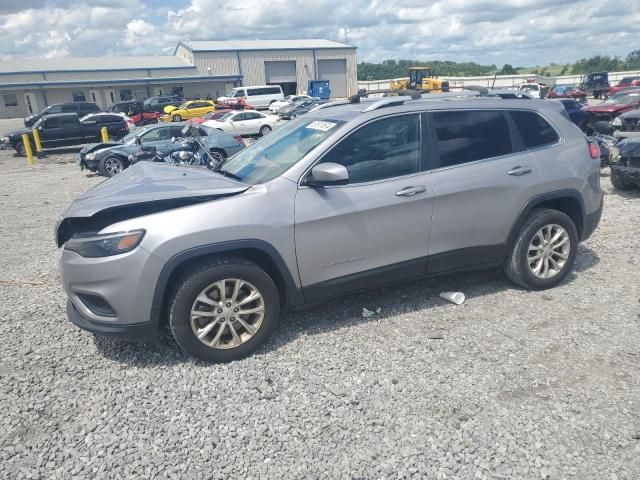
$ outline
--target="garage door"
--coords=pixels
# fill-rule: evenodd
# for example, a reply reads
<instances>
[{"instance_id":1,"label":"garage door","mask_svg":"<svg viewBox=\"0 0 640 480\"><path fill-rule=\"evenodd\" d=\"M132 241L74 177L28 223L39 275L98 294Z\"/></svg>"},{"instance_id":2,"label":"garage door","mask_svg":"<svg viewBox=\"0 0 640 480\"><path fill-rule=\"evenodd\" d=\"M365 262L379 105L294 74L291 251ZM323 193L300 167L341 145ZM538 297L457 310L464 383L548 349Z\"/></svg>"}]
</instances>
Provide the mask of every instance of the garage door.
<instances>
[{"instance_id":1,"label":"garage door","mask_svg":"<svg viewBox=\"0 0 640 480\"><path fill-rule=\"evenodd\" d=\"M318 60L318 78L321 80L329 80L330 83L331 97L347 97L346 59L334 59L330 60Z\"/></svg>"},{"instance_id":2,"label":"garage door","mask_svg":"<svg viewBox=\"0 0 640 480\"><path fill-rule=\"evenodd\" d=\"M267 61L265 64L266 84L278 84L283 83L296 82L296 61Z\"/></svg>"}]
</instances>

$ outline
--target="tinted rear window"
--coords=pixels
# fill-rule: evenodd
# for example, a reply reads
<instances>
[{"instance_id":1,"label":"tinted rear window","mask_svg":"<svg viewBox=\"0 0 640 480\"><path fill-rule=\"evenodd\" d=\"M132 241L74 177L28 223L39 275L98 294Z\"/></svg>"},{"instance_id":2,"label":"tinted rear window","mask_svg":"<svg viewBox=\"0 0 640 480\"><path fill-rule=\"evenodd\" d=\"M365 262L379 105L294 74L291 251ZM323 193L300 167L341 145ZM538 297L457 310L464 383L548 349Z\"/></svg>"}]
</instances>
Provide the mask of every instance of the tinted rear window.
<instances>
[{"instance_id":1,"label":"tinted rear window","mask_svg":"<svg viewBox=\"0 0 640 480\"><path fill-rule=\"evenodd\" d=\"M559 140L558 134L548 122L536 112L524 111L512 111L511 115L519 131L524 143L527 148L533 148L555 143Z\"/></svg>"},{"instance_id":2,"label":"tinted rear window","mask_svg":"<svg viewBox=\"0 0 640 480\"><path fill-rule=\"evenodd\" d=\"M493 111L451 111L433 113L436 129L441 167L451 166L504 155L512 153L512 145L507 121L501 112Z\"/></svg>"}]
</instances>

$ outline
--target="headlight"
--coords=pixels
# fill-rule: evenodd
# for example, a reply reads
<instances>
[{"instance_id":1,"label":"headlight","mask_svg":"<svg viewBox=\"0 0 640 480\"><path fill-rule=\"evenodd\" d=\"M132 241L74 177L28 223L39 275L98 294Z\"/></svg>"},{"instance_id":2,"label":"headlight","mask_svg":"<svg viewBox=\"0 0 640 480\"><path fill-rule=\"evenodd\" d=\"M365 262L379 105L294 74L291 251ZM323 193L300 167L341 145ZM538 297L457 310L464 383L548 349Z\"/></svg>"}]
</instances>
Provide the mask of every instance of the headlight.
<instances>
[{"instance_id":1,"label":"headlight","mask_svg":"<svg viewBox=\"0 0 640 480\"><path fill-rule=\"evenodd\" d=\"M620 117L616 117L611 123L612 126L616 126L621 127L622 125L622 121Z\"/></svg>"},{"instance_id":2,"label":"headlight","mask_svg":"<svg viewBox=\"0 0 640 480\"><path fill-rule=\"evenodd\" d=\"M180 151L178 154L178 158L181 160L186 160L190 158L190 153L186 151Z\"/></svg>"},{"instance_id":3,"label":"headlight","mask_svg":"<svg viewBox=\"0 0 640 480\"><path fill-rule=\"evenodd\" d=\"M0 139L0 143L4 143L6 144L10 143L10 138L6 136Z\"/></svg>"},{"instance_id":4,"label":"headlight","mask_svg":"<svg viewBox=\"0 0 640 480\"><path fill-rule=\"evenodd\" d=\"M85 159L87 160L91 160L92 161L96 159L96 154L94 153L89 153L85 155Z\"/></svg>"},{"instance_id":5,"label":"headlight","mask_svg":"<svg viewBox=\"0 0 640 480\"><path fill-rule=\"evenodd\" d=\"M136 248L144 236L145 230L136 230L136 231L113 233L98 235L94 234L86 235L76 235L67 241L64 246L65 250L73 251L86 258L93 258L110 256L128 252Z\"/></svg>"}]
</instances>

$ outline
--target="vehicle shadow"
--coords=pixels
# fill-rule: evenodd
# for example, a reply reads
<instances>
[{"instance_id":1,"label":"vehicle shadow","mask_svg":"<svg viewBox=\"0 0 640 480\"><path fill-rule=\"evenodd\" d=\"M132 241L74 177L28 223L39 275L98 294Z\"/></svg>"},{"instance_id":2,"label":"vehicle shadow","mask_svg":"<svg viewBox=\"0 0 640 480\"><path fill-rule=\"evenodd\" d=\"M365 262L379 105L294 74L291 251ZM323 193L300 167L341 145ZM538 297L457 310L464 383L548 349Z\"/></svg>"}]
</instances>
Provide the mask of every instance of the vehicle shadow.
<instances>
[{"instance_id":1,"label":"vehicle shadow","mask_svg":"<svg viewBox=\"0 0 640 480\"><path fill-rule=\"evenodd\" d=\"M460 291L464 293L467 301L511 289L521 289L510 282L499 269L487 271L459 273L424 279L412 280L341 297L301 310L288 312L283 315L278 329L257 354L278 350L299 337L329 332L369 322L377 322L399 314L427 310L448 303L439 297L439 293L445 291ZM137 367L169 366L187 363L202 367L210 366L183 353L167 332L163 333L156 342L135 343L104 337L94 336L94 342L97 349L103 356L111 360ZM563 281L562 285L571 284L582 273L596 266L600 260L596 252L584 245L580 245L574 270ZM368 318L362 316L363 307L373 311L380 307L380 313ZM340 312L339 316L330 313Z\"/></svg>"}]
</instances>

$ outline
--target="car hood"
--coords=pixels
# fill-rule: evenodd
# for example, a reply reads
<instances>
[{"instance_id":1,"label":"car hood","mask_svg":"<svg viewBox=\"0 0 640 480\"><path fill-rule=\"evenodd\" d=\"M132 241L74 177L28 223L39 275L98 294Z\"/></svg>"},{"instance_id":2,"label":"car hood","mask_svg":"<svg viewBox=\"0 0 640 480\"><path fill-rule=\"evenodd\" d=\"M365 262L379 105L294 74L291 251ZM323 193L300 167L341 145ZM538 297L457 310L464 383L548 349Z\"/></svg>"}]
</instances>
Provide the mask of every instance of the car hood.
<instances>
[{"instance_id":1,"label":"car hood","mask_svg":"<svg viewBox=\"0 0 640 480\"><path fill-rule=\"evenodd\" d=\"M169 114L174 111L177 110L177 107L173 105L169 105L169 106L164 107L163 111L168 114Z\"/></svg>"},{"instance_id":2,"label":"car hood","mask_svg":"<svg viewBox=\"0 0 640 480\"><path fill-rule=\"evenodd\" d=\"M586 112L602 112L604 113L615 112L632 108L628 105L622 104L610 104L606 105L602 104L598 104L600 105L596 105L584 107L581 109Z\"/></svg>"},{"instance_id":3,"label":"car hood","mask_svg":"<svg viewBox=\"0 0 640 480\"><path fill-rule=\"evenodd\" d=\"M96 232L107 226L129 218L133 218L242 193L251 186L199 167L183 167L151 162L139 162L116 176L98 185L76 198L59 220L56 226L56 240L59 247L76 233L92 231Z\"/></svg>"},{"instance_id":4,"label":"car hood","mask_svg":"<svg viewBox=\"0 0 640 480\"><path fill-rule=\"evenodd\" d=\"M109 148L117 146L121 146L124 145L120 142L109 142L105 143L99 142L101 143L91 143L87 144L80 149L80 154L85 154L97 150Z\"/></svg>"},{"instance_id":5,"label":"car hood","mask_svg":"<svg viewBox=\"0 0 640 480\"><path fill-rule=\"evenodd\" d=\"M4 136L12 137L16 136L19 137L23 134L29 134L32 130L33 129L29 128L24 127L26 128L22 128L6 132Z\"/></svg>"},{"instance_id":6,"label":"car hood","mask_svg":"<svg viewBox=\"0 0 640 480\"><path fill-rule=\"evenodd\" d=\"M279 112L282 113L287 114L285 113L290 113L298 109L299 107L292 105L288 104L280 108Z\"/></svg>"}]
</instances>

